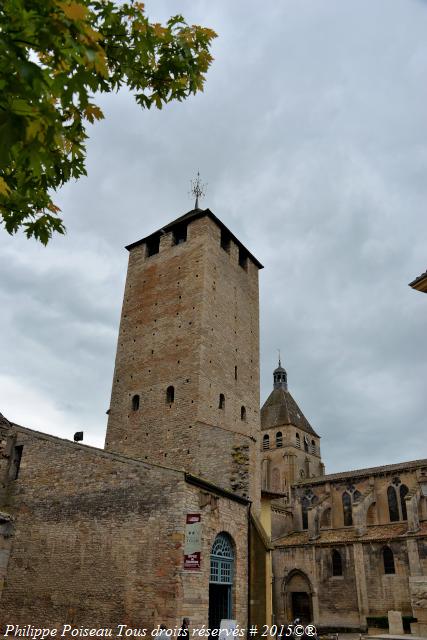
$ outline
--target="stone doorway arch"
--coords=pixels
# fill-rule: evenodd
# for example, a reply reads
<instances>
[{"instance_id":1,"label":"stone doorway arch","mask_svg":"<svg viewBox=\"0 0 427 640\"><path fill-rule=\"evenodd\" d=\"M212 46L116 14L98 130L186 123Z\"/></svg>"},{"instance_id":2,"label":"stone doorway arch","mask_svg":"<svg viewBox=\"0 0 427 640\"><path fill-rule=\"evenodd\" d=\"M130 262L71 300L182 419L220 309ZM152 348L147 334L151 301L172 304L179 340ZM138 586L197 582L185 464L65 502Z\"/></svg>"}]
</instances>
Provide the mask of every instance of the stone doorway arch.
<instances>
[{"instance_id":1,"label":"stone doorway arch","mask_svg":"<svg viewBox=\"0 0 427 640\"><path fill-rule=\"evenodd\" d=\"M303 625L313 621L313 590L309 579L305 573L299 570L293 570L287 576L284 581L283 598L285 620L288 624L298 617Z\"/></svg>"}]
</instances>

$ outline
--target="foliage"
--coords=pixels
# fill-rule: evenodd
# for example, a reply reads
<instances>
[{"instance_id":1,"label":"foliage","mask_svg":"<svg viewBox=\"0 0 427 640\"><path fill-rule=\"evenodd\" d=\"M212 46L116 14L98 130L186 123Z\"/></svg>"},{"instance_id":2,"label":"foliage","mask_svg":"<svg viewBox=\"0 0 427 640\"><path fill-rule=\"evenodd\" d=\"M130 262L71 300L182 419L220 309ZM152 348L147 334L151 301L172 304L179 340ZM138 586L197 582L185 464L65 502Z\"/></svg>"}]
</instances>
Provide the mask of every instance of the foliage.
<instances>
[{"instance_id":1,"label":"foliage","mask_svg":"<svg viewBox=\"0 0 427 640\"><path fill-rule=\"evenodd\" d=\"M131 0L120 4L111 0L3 0L0 4L0 217L7 231L12 234L22 227L28 237L34 236L46 245L53 232L65 232L58 208L49 195L69 180L85 174L86 125L104 117L93 96L97 92L113 92L125 85L131 89L138 104L143 108L158 107L173 100L182 100L203 89L205 74L212 60L209 47L216 35L211 29L188 25L180 15L170 18L164 26L149 21L144 12L144 4Z\"/></svg>"}]
</instances>

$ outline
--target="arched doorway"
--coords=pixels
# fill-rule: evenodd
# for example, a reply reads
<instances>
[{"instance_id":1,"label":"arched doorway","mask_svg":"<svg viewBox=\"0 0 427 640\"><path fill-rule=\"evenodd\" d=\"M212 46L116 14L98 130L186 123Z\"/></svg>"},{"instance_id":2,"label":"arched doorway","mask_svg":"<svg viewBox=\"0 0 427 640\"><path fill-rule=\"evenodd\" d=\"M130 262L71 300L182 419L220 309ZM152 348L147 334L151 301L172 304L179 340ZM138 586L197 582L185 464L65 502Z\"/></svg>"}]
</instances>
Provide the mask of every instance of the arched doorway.
<instances>
[{"instance_id":1,"label":"arched doorway","mask_svg":"<svg viewBox=\"0 0 427 640\"><path fill-rule=\"evenodd\" d=\"M294 570L286 578L284 586L284 607L285 619L289 621L299 618L304 625L313 621L312 591L310 582L307 576L302 571Z\"/></svg>"},{"instance_id":2,"label":"arched doorway","mask_svg":"<svg viewBox=\"0 0 427 640\"><path fill-rule=\"evenodd\" d=\"M233 614L232 601L232 593L234 570L234 555L232 539L228 534L223 532L216 537L211 550L210 563L209 606L209 628L219 628L222 619L231 619Z\"/></svg>"}]
</instances>

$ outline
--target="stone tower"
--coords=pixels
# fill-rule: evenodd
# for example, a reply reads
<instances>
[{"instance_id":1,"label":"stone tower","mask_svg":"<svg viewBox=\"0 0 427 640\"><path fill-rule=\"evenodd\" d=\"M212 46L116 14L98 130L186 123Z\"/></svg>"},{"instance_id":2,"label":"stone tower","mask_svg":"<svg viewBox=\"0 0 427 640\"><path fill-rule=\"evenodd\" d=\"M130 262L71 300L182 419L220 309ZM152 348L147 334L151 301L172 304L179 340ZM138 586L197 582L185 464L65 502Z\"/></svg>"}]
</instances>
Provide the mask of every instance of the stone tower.
<instances>
[{"instance_id":1,"label":"stone tower","mask_svg":"<svg viewBox=\"0 0 427 640\"><path fill-rule=\"evenodd\" d=\"M279 366L273 371L273 390L261 409L262 486L267 490L288 493L291 485L303 479L323 475L324 469L320 454L320 438L311 426L296 403L288 389L286 370L282 367L279 359Z\"/></svg>"},{"instance_id":2,"label":"stone tower","mask_svg":"<svg viewBox=\"0 0 427 640\"><path fill-rule=\"evenodd\" d=\"M260 427L259 402L259 325L258 270L263 267L211 211L196 208L152 234L128 246L129 262L120 326L105 447L108 450L167 466L182 468L230 491L250 497L256 506L260 493L259 441Z\"/></svg>"}]
</instances>

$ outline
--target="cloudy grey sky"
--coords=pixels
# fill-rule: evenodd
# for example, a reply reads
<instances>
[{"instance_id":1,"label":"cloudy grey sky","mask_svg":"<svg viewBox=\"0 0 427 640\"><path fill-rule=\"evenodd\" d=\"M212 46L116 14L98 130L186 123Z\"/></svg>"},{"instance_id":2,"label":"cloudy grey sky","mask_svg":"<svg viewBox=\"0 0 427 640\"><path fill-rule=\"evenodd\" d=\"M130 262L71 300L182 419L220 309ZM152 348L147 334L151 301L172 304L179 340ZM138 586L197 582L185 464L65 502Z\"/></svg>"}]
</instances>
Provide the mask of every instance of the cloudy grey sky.
<instances>
[{"instance_id":1,"label":"cloudy grey sky","mask_svg":"<svg viewBox=\"0 0 427 640\"><path fill-rule=\"evenodd\" d=\"M58 197L69 233L44 248L32 241L0 233L0 411L14 422L71 439L75 430L84 429L87 444L103 445L127 259L124 247L190 209L189 180L199 168L209 190L203 205L210 207L266 266L261 273L261 400L269 394L278 346L282 351L292 394L321 437L323 456L328 472L426 457L425 436L427 408L426 295L413 291L406 284L427 268L425 211L427 203L427 3L420 0L289 0L264 4L250 0L147 1L147 14L159 21L181 11L189 22L210 26L219 33L205 92L159 112L142 112L126 91L100 100L107 119L91 127L88 148L88 177L65 187Z\"/></svg>"}]
</instances>

